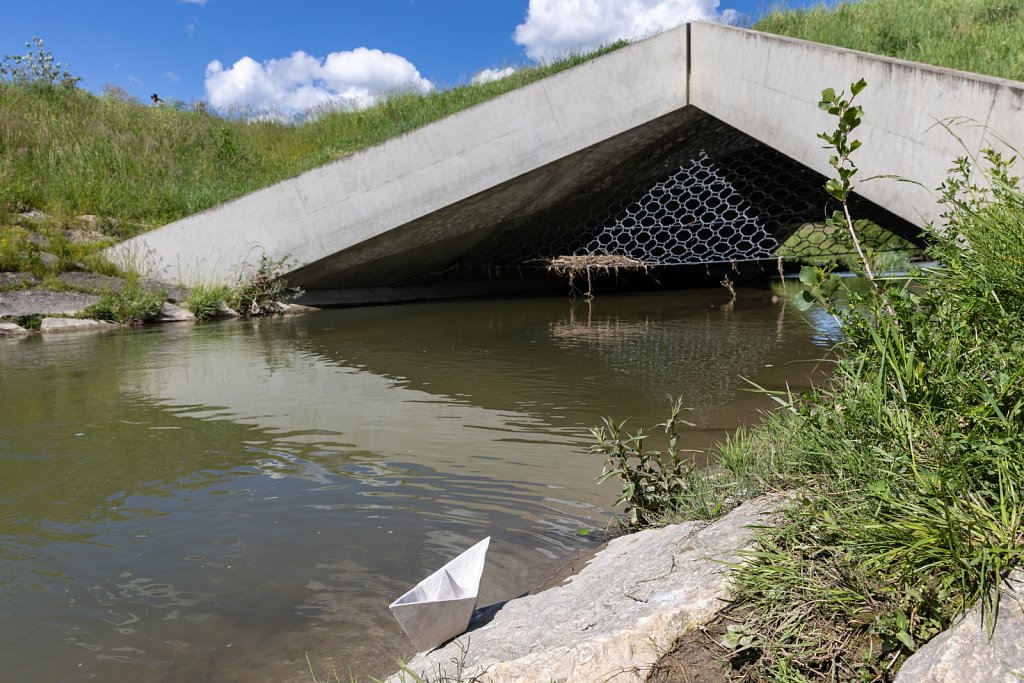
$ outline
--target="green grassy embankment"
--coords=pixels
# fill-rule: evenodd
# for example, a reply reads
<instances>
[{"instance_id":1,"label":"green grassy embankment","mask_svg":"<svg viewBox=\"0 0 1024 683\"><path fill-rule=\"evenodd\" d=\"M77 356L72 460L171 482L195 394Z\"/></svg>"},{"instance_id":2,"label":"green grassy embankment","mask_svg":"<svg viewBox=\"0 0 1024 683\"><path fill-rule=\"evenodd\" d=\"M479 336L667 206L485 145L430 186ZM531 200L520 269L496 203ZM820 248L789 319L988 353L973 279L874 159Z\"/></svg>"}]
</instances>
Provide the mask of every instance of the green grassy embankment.
<instances>
[{"instance_id":1,"label":"green grassy embankment","mask_svg":"<svg viewBox=\"0 0 1024 683\"><path fill-rule=\"evenodd\" d=\"M42 83L21 84L0 80L0 225L16 214L32 210L67 219L86 214L104 217L103 229L116 237L125 237L202 210L402 134L620 47L616 44L590 53L531 68L524 68L501 80L479 85L463 85L425 95L398 93L363 111L334 111L300 124L232 119L166 107L150 107L114 94L99 96L78 88Z\"/></svg>"},{"instance_id":2,"label":"green grassy embankment","mask_svg":"<svg viewBox=\"0 0 1024 683\"><path fill-rule=\"evenodd\" d=\"M899 58L1020 81L1024 81L1024 4L1016 0L862 0L856 2L822 5L808 9L775 11L757 21L752 28L757 30Z\"/></svg>"}]
</instances>

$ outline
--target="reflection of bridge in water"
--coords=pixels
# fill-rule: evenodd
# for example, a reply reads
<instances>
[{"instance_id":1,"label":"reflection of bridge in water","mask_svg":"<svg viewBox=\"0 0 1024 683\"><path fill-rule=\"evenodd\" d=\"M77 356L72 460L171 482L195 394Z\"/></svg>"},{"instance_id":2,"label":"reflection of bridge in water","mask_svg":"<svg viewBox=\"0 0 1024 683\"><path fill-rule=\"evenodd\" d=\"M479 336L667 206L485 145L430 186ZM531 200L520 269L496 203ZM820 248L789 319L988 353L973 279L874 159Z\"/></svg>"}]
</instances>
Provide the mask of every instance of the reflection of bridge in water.
<instances>
[{"instance_id":1,"label":"reflection of bridge in water","mask_svg":"<svg viewBox=\"0 0 1024 683\"><path fill-rule=\"evenodd\" d=\"M862 175L895 174L921 183L861 182L856 211L899 236L913 238L919 227L939 217L935 198L927 188L938 187L952 159L966 151L935 120L968 116L1019 143L1023 85L717 25L694 23L637 43L354 155L126 242L116 252L158 277L189 282L229 281L253 268L260 254L292 260L289 278L323 302L410 297L409 287L428 286L436 297L470 292L465 283L486 280L498 288L538 276L540 259L567 254L623 254L662 266L730 267L774 261L781 243L803 225L821 221L827 209L823 185L829 157L814 134L835 125L816 105L821 89L865 78L870 86L859 98L867 112L856 157ZM789 251L804 256L835 250L832 238L818 235ZM968 153L982 146L982 131L968 127L958 130ZM872 245L881 250L901 241L885 233Z\"/></svg>"}]
</instances>

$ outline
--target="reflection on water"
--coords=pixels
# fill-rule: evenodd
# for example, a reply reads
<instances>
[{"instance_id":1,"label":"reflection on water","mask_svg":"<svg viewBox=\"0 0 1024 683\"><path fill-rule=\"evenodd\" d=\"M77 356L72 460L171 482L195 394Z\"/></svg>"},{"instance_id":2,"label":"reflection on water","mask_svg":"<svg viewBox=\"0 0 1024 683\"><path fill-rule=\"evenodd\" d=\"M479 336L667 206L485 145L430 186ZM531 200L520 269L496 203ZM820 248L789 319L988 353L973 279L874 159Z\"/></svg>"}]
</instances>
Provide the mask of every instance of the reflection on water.
<instances>
[{"instance_id":1,"label":"reflection on water","mask_svg":"<svg viewBox=\"0 0 1024 683\"><path fill-rule=\"evenodd\" d=\"M686 435L687 447L704 448L767 405L743 379L772 389L805 384L829 329L812 325L764 292L749 290L730 308L722 291L604 297L589 305L556 300L463 302L335 311L293 319L160 328L94 337L50 337L0 345L0 465L0 583L2 594L0 656L12 680L308 681L305 655L372 672L408 647L386 605L414 582L483 536L494 536L480 599L488 604L524 593L594 539L577 535L579 527L603 528L615 490L593 484L602 463L587 453L589 429L604 415L631 416L635 427L663 420L670 395L681 395L697 427Z\"/></svg>"}]
</instances>

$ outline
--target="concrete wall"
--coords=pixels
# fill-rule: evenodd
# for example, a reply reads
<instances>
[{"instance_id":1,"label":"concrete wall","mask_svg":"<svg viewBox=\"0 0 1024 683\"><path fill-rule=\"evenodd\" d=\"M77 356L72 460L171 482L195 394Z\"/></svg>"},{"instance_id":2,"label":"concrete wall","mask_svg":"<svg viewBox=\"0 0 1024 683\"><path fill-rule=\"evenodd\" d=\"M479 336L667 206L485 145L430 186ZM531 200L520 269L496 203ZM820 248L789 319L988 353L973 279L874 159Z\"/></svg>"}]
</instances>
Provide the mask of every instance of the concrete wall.
<instances>
[{"instance_id":1,"label":"concrete wall","mask_svg":"<svg viewBox=\"0 0 1024 683\"><path fill-rule=\"evenodd\" d=\"M252 269L263 252L274 258L288 257L298 266L313 263L572 154L686 106L686 31L673 31L614 52L359 153L123 243L113 250L115 258L169 282L199 283L230 282Z\"/></svg>"},{"instance_id":2,"label":"concrete wall","mask_svg":"<svg viewBox=\"0 0 1024 683\"><path fill-rule=\"evenodd\" d=\"M853 156L860 169L857 192L918 226L938 218L934 193L954 158L965 153L955 138L935 122L962 116L974 122L955 128L973 155L981 145L983 124L1024 149L1024 84L900 61L716 24L694 23L627 47L359 153L126 242L112 250L115 259L168 282L199 283L231 282L253 270L261 254L290 260L295 282L312 289L401 283L403 275L443 268L458 250L485 241L508 217L577 190L653 137L677 135L694 106L817 171L829 174L828 155L814 134L834 127L833 119L816 107L824 87L843 88L863 77L869 85L859 99L866 109L865 123L856 131L864 146ZM879 174L898 175L924 185L865 179Z\"/></svg>"},{"instance_id":3,"label":"concrete wall","mask_svg":"<svg viewBox=\"0 0 1024 683\"><path fill-rule=\"evenodd\" d=\"M981 147L982 125L1020 146L1024 141L1024 84L871 55L864 53L714 24L696 23L691 26L690 103L811 168L829 176L828 156L815 133L834 130L834 118L816 108L823 88L849 89L849 85L863 77L869 85L856 100L865 108L864 124L854 133L864 144L852 157L861 169L856 179L858 193L917 225L937 219L939 209L931 192L943 181L953 159L966 153L954 137L936 122L962 116L971 121L954 128L972 155ZM893 174L923 184L924 187L882 179L865 182L866 177Z\"/></svg>"}]
</instances>

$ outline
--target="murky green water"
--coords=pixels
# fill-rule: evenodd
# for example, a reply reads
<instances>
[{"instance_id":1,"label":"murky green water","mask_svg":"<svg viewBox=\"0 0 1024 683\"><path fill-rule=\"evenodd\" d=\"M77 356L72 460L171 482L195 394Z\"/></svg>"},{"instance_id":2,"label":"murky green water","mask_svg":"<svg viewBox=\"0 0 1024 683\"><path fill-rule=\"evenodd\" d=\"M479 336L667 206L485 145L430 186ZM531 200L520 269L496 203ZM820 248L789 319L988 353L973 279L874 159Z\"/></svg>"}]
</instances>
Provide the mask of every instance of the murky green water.
<instances>
[{"instance_id":1,"label":"murky green water","mask_svg":"<svg viewBox=\"0 0 1024 683\"><path fill-rule=\"evenodd\" d=\"M770 388L804 385L822 351L823 334L763 291L745 290L732 310L721 310L727 294L717 290L598 298L592 306L555 299L461 302L333 311L289 319L162 327L98 336L54 336L0 344L0 678L12 681L309 681L306 653L319 669L331 656L339 668L381 674L409 648L386 605L420 578L481 537L493 536L481 605L523 594L595 539L578 536L579 527L603 528L616 489L593 484L602 462L586 453L590 428L606 413L648 426L664 418L671 393L693 408L688 445L702 449L739 423L752 421L766 400L746 392L744 378Z\"/></svg>"}]
</instances>

